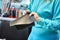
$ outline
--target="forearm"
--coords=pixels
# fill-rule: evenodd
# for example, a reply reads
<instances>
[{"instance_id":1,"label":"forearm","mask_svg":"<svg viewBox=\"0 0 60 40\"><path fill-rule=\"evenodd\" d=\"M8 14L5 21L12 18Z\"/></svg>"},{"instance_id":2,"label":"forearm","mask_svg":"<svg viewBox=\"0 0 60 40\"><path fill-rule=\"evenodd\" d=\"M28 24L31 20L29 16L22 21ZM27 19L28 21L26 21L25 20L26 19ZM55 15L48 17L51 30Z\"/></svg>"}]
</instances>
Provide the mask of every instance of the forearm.
<instances>
[{"instance_id":1,"label":"forearm","mask_svg":"<svg viewBox=\"0 0 60 40\"><path fill-rule=\"evenodd\" d=\"M43 26L47 29L58 30L60 30L60 21L59 20L55 20L45 19L40 17L38 22L37 23L41 25L42 26Z\"/></svg>"}]
</instances>

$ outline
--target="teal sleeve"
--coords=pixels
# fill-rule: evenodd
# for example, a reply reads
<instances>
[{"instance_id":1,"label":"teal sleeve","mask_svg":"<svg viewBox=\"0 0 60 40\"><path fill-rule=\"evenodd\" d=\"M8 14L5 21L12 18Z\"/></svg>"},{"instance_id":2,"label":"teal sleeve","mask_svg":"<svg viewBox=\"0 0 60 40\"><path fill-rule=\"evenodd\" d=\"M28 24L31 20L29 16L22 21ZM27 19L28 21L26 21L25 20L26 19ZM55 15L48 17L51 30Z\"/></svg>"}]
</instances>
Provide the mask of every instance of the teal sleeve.
<instances>
[{"instance_id":1,"label":"teal sleeve","mask_svg":"<svg viewBox=\"0 0 60 40\"><path fill-rule=\"evenodd\" d=\"M36 22L47 29L58 30L60 30L60 0L59 1L55 1L53 9L54 9L53 12L53 17L50 21L50 19L47 19L40 17L38 22ZM47 16L48 16L48 15L47 14Z\"/></svg>"},{"instance_id":2,"label":"teal sleeve","mask_svg":"<svg viewBox=\"0 0 60 40\"><path fill-rule=\"evenodd\" d=\"M31 13L31 8L33 4L33 1L35 0L31 0L29 6L28 5L28 9Z\"/></svg>"}]
</instances>

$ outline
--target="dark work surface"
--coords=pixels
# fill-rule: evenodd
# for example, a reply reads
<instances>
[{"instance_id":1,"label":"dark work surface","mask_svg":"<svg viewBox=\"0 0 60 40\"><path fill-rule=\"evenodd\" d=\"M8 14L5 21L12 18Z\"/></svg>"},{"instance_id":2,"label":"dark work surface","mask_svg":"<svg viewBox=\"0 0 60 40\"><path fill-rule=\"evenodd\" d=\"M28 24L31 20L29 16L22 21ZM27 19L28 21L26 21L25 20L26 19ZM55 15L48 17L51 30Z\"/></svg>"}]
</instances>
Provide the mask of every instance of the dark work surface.
<instances>
[{"instance_id":1,"label":"dark work surface","mask_svg":"<svg viewBox=\"0 0 60 40\"><path fill-rule=\"evenodd\" d=\"M6 40L27 40L28 37L31 29L30 28L20 29L22 30L17 30L16 27L9 27L9 22L5 21L2 21L2 22L0 26L0 38L6 38Z\"/></svg>"}]
</instances>

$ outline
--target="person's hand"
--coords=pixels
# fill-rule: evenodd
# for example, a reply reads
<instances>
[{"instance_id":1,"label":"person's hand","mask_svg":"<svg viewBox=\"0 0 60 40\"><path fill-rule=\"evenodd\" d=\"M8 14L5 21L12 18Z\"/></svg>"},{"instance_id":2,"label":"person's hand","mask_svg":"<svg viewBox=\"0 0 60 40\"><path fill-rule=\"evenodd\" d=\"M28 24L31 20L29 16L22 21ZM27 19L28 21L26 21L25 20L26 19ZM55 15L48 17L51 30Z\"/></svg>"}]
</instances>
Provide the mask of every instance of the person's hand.
<instances>
[{"instance_id":1,"label":"person's hand","mask_svg":"<svg viewBox=\"0 0 60 40\"><path fill-rule=\"evenodd\" d=\"M23 16L24 15L28 12L30 11L28 10L24 10L23 12Z\"/></svg>"},{"instance_id":2,"label":"person's hand","mask_svg":"<svg viewBox=\"0 0 60 40\"><path fill-rule=\"evenodd\" d=\"M39 15L38 17L37 13L33 12L28 16L34 16L35 21L37 21L38 23L39 19Z\"/></svg>"}]
</instances>

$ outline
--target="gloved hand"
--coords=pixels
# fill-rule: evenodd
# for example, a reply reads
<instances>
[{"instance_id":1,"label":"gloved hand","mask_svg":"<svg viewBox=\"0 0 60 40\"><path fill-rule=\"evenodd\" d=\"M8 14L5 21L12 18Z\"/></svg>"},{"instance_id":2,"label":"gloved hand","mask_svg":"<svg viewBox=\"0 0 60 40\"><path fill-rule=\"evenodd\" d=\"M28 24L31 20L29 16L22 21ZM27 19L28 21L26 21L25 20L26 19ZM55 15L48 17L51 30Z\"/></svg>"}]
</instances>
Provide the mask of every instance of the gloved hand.
<instances>
[{"instance_id":1,"label":"gloved hand","mask_svg":"<svg viewBox=\"0 0 60 40\"><path fill-rule=\"evenodd\" d=\"M34 12L30 13L29 17L30 16L34 16L35 21L39 22L37 21L39 21L39 17L37 13Z\"/></svg>"}]
</instances>

